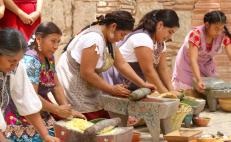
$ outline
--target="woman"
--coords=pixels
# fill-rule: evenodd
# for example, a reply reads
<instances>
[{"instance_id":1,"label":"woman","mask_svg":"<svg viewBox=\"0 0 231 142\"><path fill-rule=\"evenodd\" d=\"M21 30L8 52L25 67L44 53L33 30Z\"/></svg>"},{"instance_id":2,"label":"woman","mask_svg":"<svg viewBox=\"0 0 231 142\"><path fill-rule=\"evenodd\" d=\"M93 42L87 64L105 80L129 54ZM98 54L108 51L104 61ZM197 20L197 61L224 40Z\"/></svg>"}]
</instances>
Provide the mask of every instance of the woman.
<instances>
[{"instance_id":1,"label":"woman","mask_svg":"<svg viewBox=\"0 0 231 142\"><path fill-rule=\"evenodd\" d=\"M4 0L4 1L6 8L4 16L0 21L0 28L4 28L6 27L13 28L17 29L22 32L27 41L28 41L34 30L39 24L41 21L41 14L42 10L43 0Z\"/></svg>"},{"instance_id":2,"label":"woman","mask_svg":"<svg viewBox=\"0 0 231 142\"><path fill-rule=\"evenodd\" d=\"M214 65L213 57L217 54L221 52L224 46L224 48L229 58L231 59L231 35L225 25L226 23L226 17L224 13L220 11L212 11L205 14L204 19L204 24L200 26L196 27L187 35L181 48L177 55L175 65L173 76L173 84L175 89L192 89L193 77L195 80L196 88L199 92L203 92L205 88L204 84L201 77L209 77L216 76L215 63Z\"/></svg>"},{"instance_id":3,"label":"woman","mask_svg":"<svg viewBox=\"0 0 231 142\"><path fill-rule=\"evenodd\" d=\"M138 27L131 33L126 37L124 41L117 44L120 46L120 51L126 61L127 61L140 77L155 85L159 93L164 93L169 91L173 91L173 88L171 84L171 77L167 63L166 58L166 48L165 41L171 38L171 37L176 31L179 27L179 20L177 14L172 10L164 9L159 10L155 10L151 11L144 16L139 23ZM131 90L134 90L138 88L138 86L125 79L119 75L113 69L114 73L108 71L108 73L113 79L115 83L122 82L126 82Z\"/></svg>"},{"instance_id":4,"label":"woman","mask_svg":"<svg viewBox=\"0 0 231 142\"><path fill-rule=\"evenodd\" d=\"M37 26L39 27L35 30L35 34L32 37L29 42L29 50L25 54L23 59L26 66L27 73L36 91L40 96L43 106L43 110L54 114L62 118L66 118L74 116L75 117L84 117L83 115L71 109L71 107L68 103L66 97L64 96L64 92L62 87L60 84L55 70L54 53L58 48L62 33L60 29L54 23L50 22L45 22ZM56 101L57 101L58 105L52 103L49 97L49 93L53 94Z\"/></svg>"},{"instance_id":5,"label":"woman","mask_svg":"<svg viewBox=\"0 0 231 142\"><path fill-rule=\"evenodd\" d=\"M0 19L4 16L5 6L3 0L0 0Z\"/></svg>"},{"instance_id":6,"label":"woman","mask_svg":"<svg viewBox=\"0 0 231 142\"><path fill-rule=\"evenodd\" d=\"M37 130L45 142L56 142L60 141L56 138L49 136L48 132L39 114L40 108L41 110L42 105L27 76L24 68L24 64L20 61L23 56L27 46L25 40L21 34L17 30L9 29L0 30L0 63L1 61L0 70L0 82L1 104L1 113L0 115L4 115L6 123L8 128L13 129L17 126L9 122L13 122L12 117L12 113L17 114L17 110L20 115L24 116ZM17 129L18 131L6 136L13 138L20 134L21 129ZM6 127L5 123L2 118L0 128L3 132ZM21 125L26 125L23 120ZM1 138L1 141L7 141L3 138ZM18 120L14 123L18 124Z\"/></svg>"},{"instance_id":7,"label":"woman","mask_svg":"<svg viewBox=\"0 0 231 142\"><path fill-rule=\"evenodd\" d=\"M57 66L57 73L62 85L64 86L64 89L69 101L74 107L74 109L84 113L88 120L101 117L105 118L109 117L107 112L103 110L103 108L100 103L99 96L101 94L100 90L115 96L127 97L130 93L122 84L114 85L114 86L107 83L99 76L99 73L105 71L113 65L123 74L129 79L134 81L138 86L143 87L148 87L152 89L153 85L146 83L140 78L138 77L132 69L123 59L118 49L119 48L114 48L114 43L124 38L124 36L132 30L134 25L134 20L130 13L125 11L114 11L110 13L107 13L105 17L101 16L98 20L80 32L69 44L66 51L62 55Z\"/></svg>"}]
</instances>

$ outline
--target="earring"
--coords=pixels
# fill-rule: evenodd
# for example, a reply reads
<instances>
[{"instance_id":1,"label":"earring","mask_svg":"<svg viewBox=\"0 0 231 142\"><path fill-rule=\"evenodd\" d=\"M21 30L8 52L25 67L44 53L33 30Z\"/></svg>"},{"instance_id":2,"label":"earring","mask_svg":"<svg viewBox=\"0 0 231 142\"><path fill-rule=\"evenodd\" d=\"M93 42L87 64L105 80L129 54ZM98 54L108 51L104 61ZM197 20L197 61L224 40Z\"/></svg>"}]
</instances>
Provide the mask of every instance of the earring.
<instances>
[{"instance_id":1,"label":"earring","mask_svg":"<svg viewBox=\"0 0 231 142\"><path fill-rule=\"evenodd\" d=\"M41 51L42 51L41 47L42 46L38 45L38 50Z\"/></svg>"}]
</instances>

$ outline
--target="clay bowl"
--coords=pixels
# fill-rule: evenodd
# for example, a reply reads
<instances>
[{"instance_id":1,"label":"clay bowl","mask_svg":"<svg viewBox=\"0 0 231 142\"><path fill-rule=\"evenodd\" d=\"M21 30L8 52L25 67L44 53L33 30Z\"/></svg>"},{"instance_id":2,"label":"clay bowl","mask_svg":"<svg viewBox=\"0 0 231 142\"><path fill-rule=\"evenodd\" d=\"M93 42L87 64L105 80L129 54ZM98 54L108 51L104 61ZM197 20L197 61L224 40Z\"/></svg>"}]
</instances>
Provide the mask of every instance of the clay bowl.
<instances>
[{"instance_id":1,"label":"clay bowl","mask_svg":"<svg viewBox=\"0 0 231 142\"><path fill-rule=\"evenodd\" d=\"M198 137L197 142L217 142L219 141L215 138L199 138Z\"/></svg>"},{"instance_id":2,"label":"clay bowl","mask_svg":"<svg viewBox=\"0 0 231 142\"><path fill-rule=\"evenodd\" d=\"M219 103L220 106L222 110L229 112L231 112L231 99L227 99L229 98L225 99L218 99Z\"/></svg>"},{"instance_id":3,"label":"clay bowl","mask_svg":"<svg viewBox=\"0 0 231 142\"><path fill-rule=\"evenodd\" d=\"M210 120L210 118L206 117L197 117L193 118L193 123L197 126L202 127L206 127L208 124Z\"/></svg>"},{"instance_id":4,"label":"clay bowl","mask_svg":"<svg viewBox=\"0 0 231 142\"><path fill-rule=\"evenodd\" d=\"M133 132L132 142L140 142L140 136L141 134L137 132Z\"/></svg>"}]
</instances>

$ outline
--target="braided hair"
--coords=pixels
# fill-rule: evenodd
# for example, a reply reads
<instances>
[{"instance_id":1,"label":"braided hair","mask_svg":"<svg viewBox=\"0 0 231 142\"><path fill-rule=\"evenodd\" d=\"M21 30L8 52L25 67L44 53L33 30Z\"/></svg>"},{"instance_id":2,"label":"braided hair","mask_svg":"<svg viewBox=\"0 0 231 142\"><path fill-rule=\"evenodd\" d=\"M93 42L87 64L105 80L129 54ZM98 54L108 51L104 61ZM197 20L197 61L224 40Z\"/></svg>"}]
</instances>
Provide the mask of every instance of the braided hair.
<instances>
[{"instance_id":1,"label":"braided hair","mask_svg":"<svg viewBox=\"0 0 231 142\"><path fill-rule=\"evenodd\" d=\"M132 31L134 27L134 23L135 21L131 14L129 12L120 10L118 11L113 11L109 13L108 12L105 16L101 15L96 18L98 20L94 22L87 26L80 31L82 31L92 26L97 25L104 25L108 26L113 23L116 23L117 25L116 30L127 30ZM109 42L107 42L107 44L109 52L114 59L113 49L112 44ZM68 46L74 38L72 38L66 46L65 45L64 52L66 51Z\"/></svg>"},{"instance_id":2,"label":"braided hair","mask_svg":"<svg viewBox=\"0 0 231 142\"><path fill-rule=\"evenodd\" d=\"M204 23L208 22L210 24L219 24L217 23L226 24L227 22L227 18L223 12L221 11L212 11L207 13L206 13L204 17ZM224 31L225 35L229 37L230 38L231 38L231 34L225 24L224 29Z\"/></svg>"},{"instance_id":3,"label":"braided hair","mask_svg":"<svg viewBox=\"0 0 231 142\"><path fill-rule=\"evenodd\" d=\"M146 30L149 34L151 37L156 31L156 24L160 21L162 21L165 27L173 28L174 27L180 27L179 20L178 16L177 16L176 12L170 9L160 9L158 10L153 10L144 15L142 19L140 21L138 25L134 30L135 31L141 29Z\"/></svg>"},{"instance_id":4,"label":"braided hair","mask_svg":"<svg viewBox=\"0 0 231 142\"><path fill-rule=\"evenodd\" d=\"M31 36L29 41L28 42L28 47L31 49L33 49L37 47L38 46L36 40L36 35L40 35L43 39L44 38L49 35L52 34L57 34L62 35L62 31L60 29L55 23L51 22L44 22L40 24L36 29L33 35Z\"/></svg>"}]
</instances>

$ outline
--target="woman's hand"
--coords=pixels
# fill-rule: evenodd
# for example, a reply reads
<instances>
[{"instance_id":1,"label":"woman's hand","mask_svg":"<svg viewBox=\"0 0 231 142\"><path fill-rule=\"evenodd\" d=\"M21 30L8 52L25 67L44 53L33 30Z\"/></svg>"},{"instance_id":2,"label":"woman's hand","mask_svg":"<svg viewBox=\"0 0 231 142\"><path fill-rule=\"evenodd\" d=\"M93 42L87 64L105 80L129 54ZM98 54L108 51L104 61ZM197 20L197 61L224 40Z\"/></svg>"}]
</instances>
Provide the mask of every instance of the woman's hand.
<instances>
[{"instance_id":1,"label":"woman's hand","mask_svg":"<svg viewBox=\"0 0 231 142\"><path fill-rule=\"evenodd\" d=\"M123 84L118 84L113 86L112 85L111 93L112 95L122 97L128 97L129 96L131 92L127 89L125 87Z\"/></svg>"},{"instance_id":2,"label":"woman's hand","mask_svg":"<svg viewBox=\"0 0 231 142\"><path fill-rule=\"evenodd\" d=\"M205 90L205 86L203 82L204 81L198 81L196 84L196 90L201 93L203 93Z\"/></svg>"},{"instance_id":3,"label":"woman's hand","mask_svg":"<svg viewBox=\"0 0 231 142\"><path fill-rule=\"evenodd\" d=\"M32 25L40 16L40 12L36 11L33 12L29 14L29 15L32 20L33 21L29 24Z\"/></svg>"},{"instance_id":4,"label":"woman's hand","mask_svg":"<svg viewBox=\"0 0 231 142\"><path fill-rule=\"evenodd\" d=\"M156 86L153 84L146 82L144 82L142 86L143 87L148 88L154 91L155 89L156 91Z\"/></svg>"},{"instance_id":5,"label":"woman's hand","mask_svg":"<svg viewBox=\"0 0 231 142\"><path fill-rule=\"evenodd\" d=\"M168 91L177 96L181 94L181 92L179 91L173 90L175 91Z\"/></svg>"},{"instance_id":6,"label":"woman's hand","mask_svg":"<svg viewBox=\"0 0 231 142\"><path fill-rule=\"evenodd\" d=\"M18 16L23 23L26 24L31 24L33 21L33 19L26 13L21 10L18 15Z\"/></svg>"},{"instance_id":7,"label":"woman's hand","mask_svg":"<svg viewBox=\"0 0 231 142\"><path fill-rule=\"evenodd\" d=\"M3 133L3 131L2 133L0 129L0 142L11 142L7 139L6 139Z\"/></svg>"},{"instance_id":8,"label":"woman's hand","mask_svg":"<svg viewBox=\"0 0 231 142\"><path fill-rule=\"evenodd\" d=\"M57 110L55 114L62 118L67 118L72 116L72 109L70 104L65 104L67 105L63 105L57 106Z\"/></svg>"},{"instance_id":9,"label":"woman's hand","mask_svg":"<svg viewBox=\"0 0 231 142\"><path fill-rule=\"evenodd\" d=\"M46 137L45 135L44 141L47 142L60 142L60 141L57 137L53 137L49 135L47 135Z\"/></svg>"},{"instance_id":10,"label":"woman's hand","mask_svg":"<svg viewBox=\"0 0 231 142\"><path fill-rule=\"evenodd\" d=\"M73 110L72 111L72 116L75 118L79 118L87 120L87 118L81 113L77 111Z\"/></svg>"},{"instance_id":11,"label":"woman's hand","mask_svg":"<svg viewBox=\"0 0 231 142\"><path fill-rule=\"evenodd\" d=\"M5 138L4 139L0 139L0 142L11 142L11 141Z\"/></svg>"}]
</instances>

